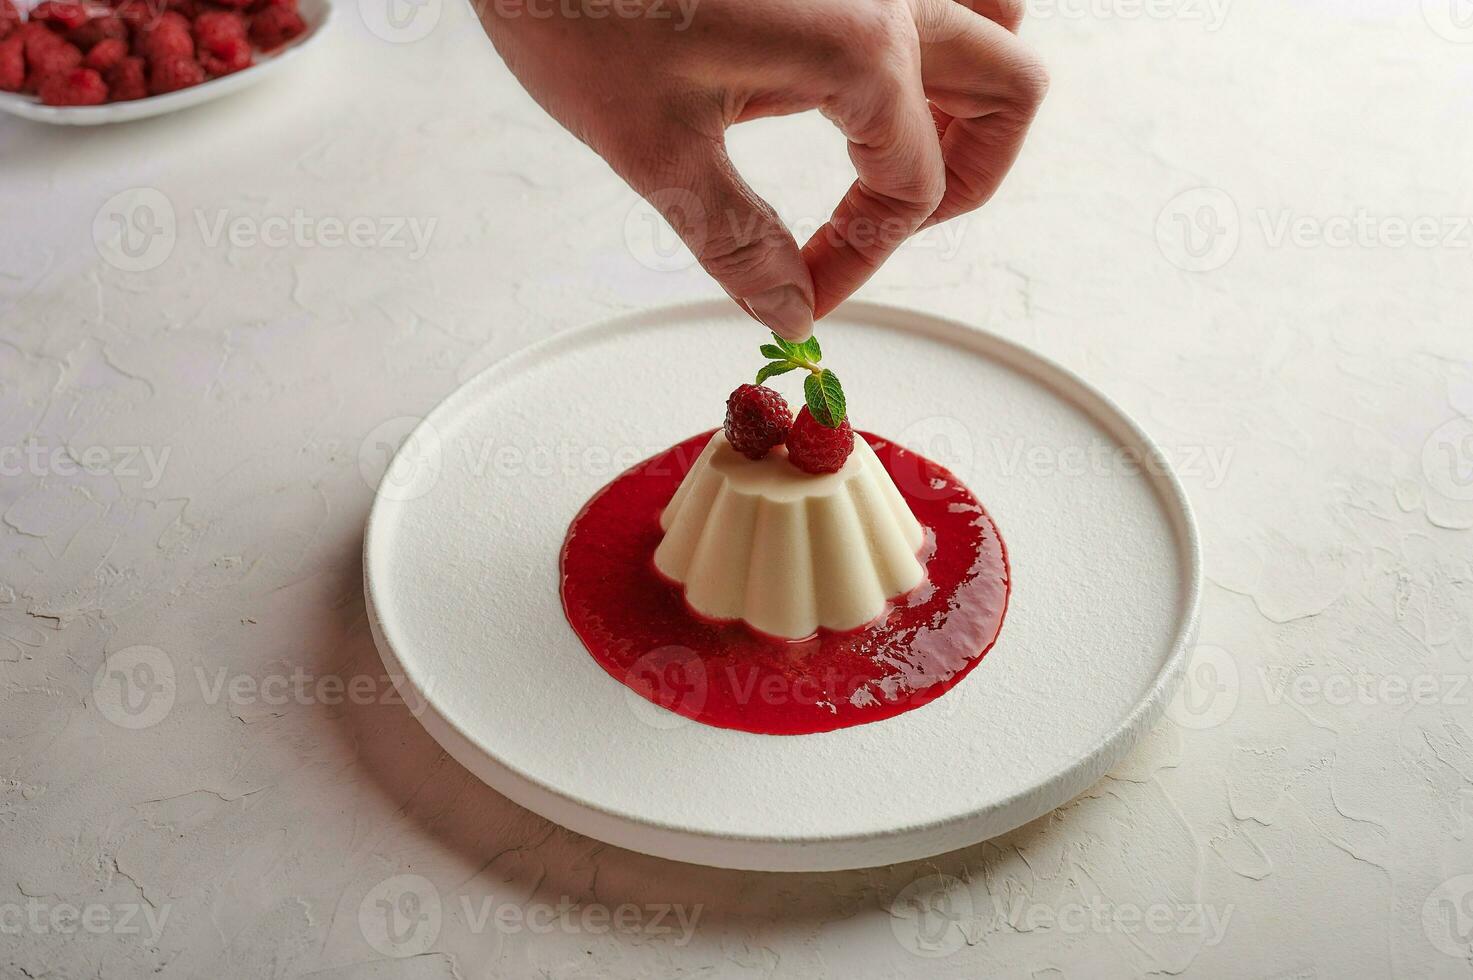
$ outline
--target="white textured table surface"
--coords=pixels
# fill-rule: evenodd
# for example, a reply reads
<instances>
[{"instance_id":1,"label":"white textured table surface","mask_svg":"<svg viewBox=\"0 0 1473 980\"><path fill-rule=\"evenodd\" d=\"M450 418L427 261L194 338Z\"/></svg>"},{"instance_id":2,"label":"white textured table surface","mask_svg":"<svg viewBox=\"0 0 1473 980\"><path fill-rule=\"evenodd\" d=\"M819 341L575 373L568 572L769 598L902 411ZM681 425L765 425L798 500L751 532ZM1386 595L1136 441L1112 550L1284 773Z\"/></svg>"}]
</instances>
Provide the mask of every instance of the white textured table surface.
<instances>
[{"instance_id":1,"label":"white textured table surface","mask_svg":"<svg viewBox=\"0 0 1473 980\"><path fill-rule=\"evenodd\" d=\"M0 121L0 885L0 974L7 976L632 977L988 976L1449 977L1473 973L1473 421L1473 299L1473 30L1465 0L1037 2L1026 32L1044 52L1056 84L1017 173L991 208L908 247L863 294L967 319L1038 347L1114 394L1171 453L1196 504L1208 560L1201 643L1186 697L1125 766L1068 806L1002 839L914 865L832 875L755 875L668 864L572 835L504 801L448 759L386 690L364 619L358 554L371 488L405 425L482 366L536 338L610 313L714 292L701 273L658 247L632 194L520 93L458 3L429 0L406 23L367 0L347 4L317 55L248 93L175 117L88 132ZM746 126L732 136L738 160L799 230L812 230L848 180L842 145L819 119Z\"/></svg>"}]
</instances>

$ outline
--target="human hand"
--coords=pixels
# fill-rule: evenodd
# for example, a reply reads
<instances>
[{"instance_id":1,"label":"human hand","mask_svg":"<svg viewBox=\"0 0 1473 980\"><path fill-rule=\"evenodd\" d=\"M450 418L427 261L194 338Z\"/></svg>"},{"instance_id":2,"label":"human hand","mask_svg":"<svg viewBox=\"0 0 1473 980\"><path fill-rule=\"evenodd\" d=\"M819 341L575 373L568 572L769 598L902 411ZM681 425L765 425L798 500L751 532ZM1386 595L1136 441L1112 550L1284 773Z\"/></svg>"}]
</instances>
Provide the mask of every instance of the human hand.
<instances>
[{"instance_id":1,"label":"human hand","mask_svg":"<svg viewBox=\"0 0 1473 980\"><path fill-rule=\"evenodd\" d=\"M919 229L977 208L991 197L1011 166L1048 85L1041 64L1013 34L1022 15L1020 0L476 0L483 26L515 75L544 109L601 156L662 214L716 281L755 318L789 340L804 340L813 324L861 286L905 239ZM725 150L724 131L735 122L817 108L844 132L858 177L831 216L801 249L772 209L738 175Z\"/></svg>"}]
</instances>

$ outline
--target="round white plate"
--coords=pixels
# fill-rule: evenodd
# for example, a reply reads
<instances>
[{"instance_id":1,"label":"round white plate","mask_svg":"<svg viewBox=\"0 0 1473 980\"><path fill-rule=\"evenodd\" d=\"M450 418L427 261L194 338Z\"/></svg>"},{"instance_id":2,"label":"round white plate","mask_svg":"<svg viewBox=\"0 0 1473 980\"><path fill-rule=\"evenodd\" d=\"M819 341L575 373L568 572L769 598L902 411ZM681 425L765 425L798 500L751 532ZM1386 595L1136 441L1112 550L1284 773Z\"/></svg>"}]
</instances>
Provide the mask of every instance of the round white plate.
<instances>
[{"instance_id":1,"label":"round white plate","mask_svg":"<svg viewBox=\"0 0 1473 980\"><path fill-rule=\"evenodd\" d=\"M281 66L294 59L320 36L332 16L331 0L299 0L299 11L308 28L304 33L273 52L266 53L253 49L255 63L249 68L171 93L130 101L93 106L50 106L42 104L36 96L19 93L0 92L0 111L34 121L59 125L90 126L143 119L198 105L251 86L279 70Z\"/></svg>"},{"instance_id":2,"label":"round white plate","mask_svg":"<svg viewBox=\"0 0 1473 980\"><path fill-rule=\"evenodd\" d=\"M952 850L1012 829L1066 802L1106 773L1158 719L1177 685L1195 628L1201 572L1196 531L1184 492L1146 435L1110 401L1070 372L1010 342L958 323L899 309L852 302L820 325L827 363L844 379L853 423L922 451L959 474L993 514L1010 551L1012 600L998 644L956 688L930 704L884 721L811 736L763 736L705 726L645 702L601 670L567 625L559 602L558 557L566 526L590 496L627 466L722 420L727 392L754 374L764 333L724 300L641 313L553 337L489 368L451 396L412 431L390 463L367 524L364 565L369 619L383 660L428 731L465 767L518 803L578 832L635 850L701 864L764 870L824 870L885 864ZM392 425L366 448L392 450ZM798 385L789 375L774 382L793 399Z\"/></svg>"}]
</instances>

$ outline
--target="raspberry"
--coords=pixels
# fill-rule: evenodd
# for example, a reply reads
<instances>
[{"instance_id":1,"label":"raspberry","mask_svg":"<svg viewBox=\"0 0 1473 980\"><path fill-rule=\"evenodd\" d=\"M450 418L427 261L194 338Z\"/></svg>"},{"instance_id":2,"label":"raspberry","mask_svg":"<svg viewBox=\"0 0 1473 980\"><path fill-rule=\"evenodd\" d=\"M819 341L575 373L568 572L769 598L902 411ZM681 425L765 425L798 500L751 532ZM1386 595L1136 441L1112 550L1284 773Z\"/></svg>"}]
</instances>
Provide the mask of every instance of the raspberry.
<instances>
[{"instance_id":1,"label":"raspberry","mask_svg":"<svg viewBox=\"0 0 1473 980\"><path fill-rule=\"evenodd\" d=\"M86 53L97 44L108 39L120 39L126 43L129 33L126 24L116 16L108 15L94 18L67 33L66 38Z\"/></svg>"},{"instance_id":2,"label":"raspberry","mask_svg":"<svg viewBox=\"0 0 1473 980\"><path fill-rule=\"evenodd\" d=\"M210 77L218 77L244 69L252 64L252 51L249 42L243 37L226 37L211 41L210 44L200 43L200 65Z\"/></svg>"},{"instance_id":3,"label":"raspberry","mask_svg":"<svg viewBox=\"0 0 1473 980\"><path fill-rule=\"evenodd\" d=\"M150 61L148 90L150 95L157 95L175 91L196 85L204 81L204 73L199 63L189 57L174 56Z\"/></svg>"},{"instance_id":4,"label":"raspberry","mask_svg":"<svg viewBox=\"0 0 1473 980\"><path fill-rule=\"evenodd\" d=\"M291 39L305 32L306 25L303 19L293 8L279 6L271 6L252 17L250 28L250 39L256 46L264 51L271 51L281 46Z\"/></svg>"},{"instance_id":5,"label":"raspberry","mask_svg":"<svg viewBox=\"0 0 1473 980\"><path fill-rule=\"evenodd\" d=\"M34 8L31 13L31 21L45 22L57 30L69 30L82 26L88 20L88 14L80 3L57 0L46 0Z\"/></svg>"},{"instance_id":6,"label":"raspberry","mask_svg":"<svg viewBox=\"0 0 1473 980\"><path fill-rule=\"evenodd\" d=\"M66 72L53 73L42 80L39 91L41 100L45 105L60 106L80 106L101 104L107 101L108 89L98 72L85 68L77 68Z\"/></svg>"},{"instance_id":7,"label":"raspberry","mask_svg":"<svg viewBox=\"0 0 1473 980\"><path fill-rule=\"evenodd\" d=\"M134 39L136 44L140 32L157 21L165 9L161 0L122 0L114 6L115 15L134 30Z\"/></svg>"},{"instance_id":8,"label":"raspberry","mask_svg":"<svg viewBox=\"0 0 1473 980\"><path fill-rule=\"evenodd\" d=\"M26 91L36 91L41 83L52 74L64 73L80 66L82 59L81 51L37 22L28 22L19 34L25 38L25 58L29 71L25 85Z\"/></svg>"},{"instance_id":9,"label":"raspberry","mask_svg":"<svg viewBox=\"0 0 1473 980\"><path fill-rule=\"evenodd\" d=\"M211 10L201 13L194 21L192 27L196 44L203 47L228 38L246 39L247 33L245 21L240 15L232 11Z\"/></svg>"},{"instance_id":10,"label":"raspberry","mask_svg":"<svg viewBox=\"0 0 1473 980\"><path fill-rule=\"evenodd\" d=\"M104 73L123 60L128 54L128 47L125 41L115 38L107 38L94 45L84 58L83 65L87 68Z\"/></svg>"},{"instance_id":11,"label":"raspberry","mask_svg":"<svg viewBox=\"0 0 1473 980\"><path fill-rule=\"evenodd\" d=\"M790 461L800 469L815 474L838 472L852 452L854 441L853 429L846 417L836 429L821 424L805 406L800 412L787 435L786 440Z\"/></svg>"},{"instance_id":12,"label":"raspberry","mask_svg":"<svg viewBox=\"0 0 1473 980\"><path fill-rule=\"evenodd\" d=\"M19 12L9 0L0 0L0 39L7 38L21 23Z\"/></svg>"},{"instance_id":13,"label":"raspberry","mask_svg":"<svg viewBox=\"0 0 1473 980\"><path fill-rule=\"evenodd\" d=\"M14 34L0 41L0 91L17 92L23 87L25 79L24 37L19 34Z\"/></svg>"},{"instance_id":14,"label":"raspberry","mask_svg":"<svg viewBox=\"0 0 1473 980\"><path fill-rule=\"evenodd\" d=\"M28 50L33 45L45 45L54 44L64 39L56 35L44 24L36 20L29 20L17 25L16 35L24 37Z\"/></svg>"},{"instance_id":15,"label":"raspberry","mask_svg":"<svg viewBox=\"0 0 1473 980\"><path fill-rule=\"evenodd\" d=\"M182 31L187 33L191 27L190 18L177 11L171 4L159 15L151 29L156 30L161 28L170 31Z\"/></svg>"},{"instance_id":16,"label":"raspberry","mask_svg":"<svg viewBox=\"0 0 1473 980\"><path fill-rule=\"evenodd\" d=\"M143 55L150 63L178 59L193 59L194 47L189 21L177 12L167 10L155 21L139 26L135 32L134 43L134 52Z\"/></svg>"},{"instance_id":17,"label":"raspberry","mask_svg":"<svg viewBox=\"0 0 1473 980\"><path fill-rule=\"evenodd\" d=\"M144 98L148 95L144 58L131 56L125 58L106 72L105 78L111 98L115 102L134 100Z\"/></svg>"},{"instance_id":18,"label":"raspberry","mask_svg":"<svg viewBox=\"0 0 1473 980\"><path fill-rule=\"evenodd\" d=\"M772 389L761 385L743 384L733 391L728 399L724 430L727 439L737 451L754 460L763 458L773 448L783 442L792 423L792 415L786 402L780 394Z\"/></svg>"}]
</instances>

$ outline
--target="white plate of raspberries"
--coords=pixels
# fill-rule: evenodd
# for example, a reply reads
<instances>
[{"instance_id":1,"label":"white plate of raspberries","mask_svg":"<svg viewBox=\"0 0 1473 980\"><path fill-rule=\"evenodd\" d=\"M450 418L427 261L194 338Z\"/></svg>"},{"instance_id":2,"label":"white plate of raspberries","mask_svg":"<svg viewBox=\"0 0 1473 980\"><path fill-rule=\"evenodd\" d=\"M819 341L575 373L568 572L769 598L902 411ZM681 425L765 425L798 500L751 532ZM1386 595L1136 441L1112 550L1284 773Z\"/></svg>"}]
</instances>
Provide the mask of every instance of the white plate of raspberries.
<instances>
[{"instance_id":1,"label":"white plate of raspberries","mask_svg":"<svg viewBox=\"0 0 1473 980\"><path fill-rule=\"evenodd\" d=\"M67 125L96 125L144 118L193 106L250 86L298 53L321 34L331 15L330 0L43 0L39 2L0 0L0 110L35 121Z\"/></svg>"}]
</instances>

